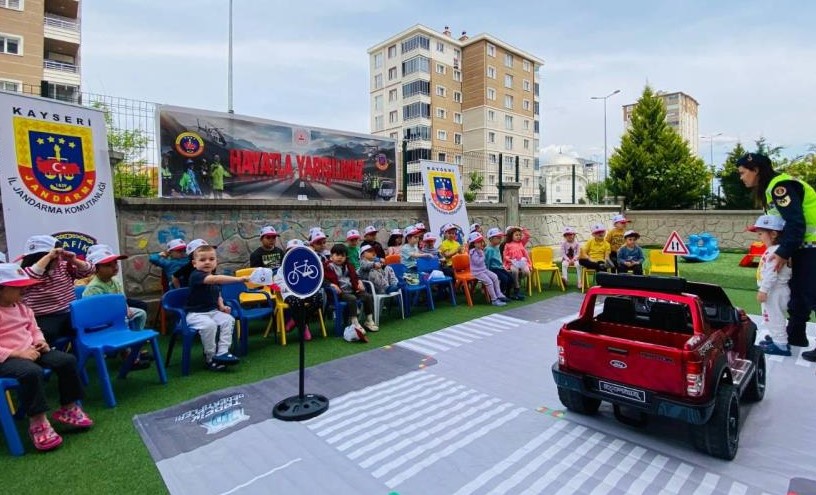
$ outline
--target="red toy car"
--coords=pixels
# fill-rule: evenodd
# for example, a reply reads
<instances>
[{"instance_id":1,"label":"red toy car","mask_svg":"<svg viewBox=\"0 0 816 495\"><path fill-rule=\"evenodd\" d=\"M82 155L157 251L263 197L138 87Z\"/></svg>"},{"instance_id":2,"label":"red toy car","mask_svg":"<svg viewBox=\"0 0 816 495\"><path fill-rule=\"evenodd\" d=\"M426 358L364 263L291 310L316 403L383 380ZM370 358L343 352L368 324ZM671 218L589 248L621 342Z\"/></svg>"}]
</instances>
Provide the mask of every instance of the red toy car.
<instances>
[{"instance_id":1,"label":"red toy car","mask_svg":"<svg viewBox=\"0 0 816 495\"><path fill-rule=\"evenodd\" d=\"M765 388L765 361L763 352L754 344L757 328L743 310L733 307L723 289L715 285L691 282L675 277L651 277L597 273L597 285L587 292L578 318L564 325L557 336L558 360L552 368L560 400L569 410L586 414L596 413L602 401L612 402L616 418L628 424L645 423L650 416L665 416L685 421L691 425L691 436L695 447L711 455L729 460L734 458L738 449L740 420L739 398L755 401L763 399ZM595 307L603 297L603 310L595 316Z\"/></svg>"}]
</instances>

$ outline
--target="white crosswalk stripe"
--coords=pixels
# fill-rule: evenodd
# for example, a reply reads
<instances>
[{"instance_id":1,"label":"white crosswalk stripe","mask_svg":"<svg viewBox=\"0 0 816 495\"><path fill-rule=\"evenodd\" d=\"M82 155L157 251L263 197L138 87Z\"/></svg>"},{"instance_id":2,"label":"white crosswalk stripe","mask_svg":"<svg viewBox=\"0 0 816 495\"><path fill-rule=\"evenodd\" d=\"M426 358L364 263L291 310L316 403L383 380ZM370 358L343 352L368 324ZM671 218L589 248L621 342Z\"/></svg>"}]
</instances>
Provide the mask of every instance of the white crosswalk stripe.
<instances>
[{"instance_id":1,"label":"white crosswalk stripe","mask_svg":"<svg viewBox=\"0 0 816 495\"><path fill-rule=\"evenodd\" d=\"M486 338L499 334L509 329L529 324L527 321L498 314L493 314L448 328L393 344L428 356L430 356Z\"/></svg>"}]
</instances>

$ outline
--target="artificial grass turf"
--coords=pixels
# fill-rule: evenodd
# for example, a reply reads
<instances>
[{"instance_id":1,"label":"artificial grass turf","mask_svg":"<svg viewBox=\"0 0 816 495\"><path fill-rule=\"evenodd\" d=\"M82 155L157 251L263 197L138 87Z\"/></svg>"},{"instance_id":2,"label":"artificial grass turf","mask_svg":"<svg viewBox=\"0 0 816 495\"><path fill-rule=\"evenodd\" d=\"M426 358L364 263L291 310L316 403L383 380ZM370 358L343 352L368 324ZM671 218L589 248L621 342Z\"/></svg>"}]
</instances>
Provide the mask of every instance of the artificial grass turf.
<instances>
[{"instance_id":1,"label":"artificial grass turf","mask_svg":"<svg viewBox=\"0 0 816 495\"><path fill-rule=\"evenodd\" d=\"M132 373L124 381L113 378L118 407L111 409L105 408L94 369L88 369L91 381L84 405L96 423L91 431L64 435L64 444L52 453L37 453L25 436L25 421L17 422L27 454L16 458L9 455L4 442L0 446L0 484L6 493L48 493L59 491L63 493L106 494L136 491L150 494L167 492L162 479L132 422L132 416L162 409L216 390L261 380L296 370L298 361L298 341L293 338L285 348L261 338L262 326L259 321L252 328L249 353L238 367L225 373L213 373L204 370L196 356L200 356L199 346L192 351L191 375L184 377L180 376L180 351L176 351L168 371L168 384L159 385L155 368ZM307 344L306 365L310 366L403 340L507 309L537 302L563 293L547 289L541 294L534 293L523 302L513 302L503 309L484 304L481 295L475 295L475 307L468 308L460 294L457 307L453 309L448 302L440 302L433 313L417 306L409 318L401 320L393 313L383 315L382 330L372 335L369 345L346 342L330 335L334 324L327 319L328 339L321 338L316 324L310 325L314 340ZM743 307L750 313L757 313L755 270L737 266L742 254L724 253L716 261L704 263L679 263L681 276L694 280L722 284L735 305ZM51 380L48 386L48 396L53 405L56 395L56 380ZM570 271L569 290L575 291L574 271ZM167 349L167 338L162 336L160 346L163 352ZM112 362L110 370L114 378L116 362Z\"/></svg>"}]
</instances>

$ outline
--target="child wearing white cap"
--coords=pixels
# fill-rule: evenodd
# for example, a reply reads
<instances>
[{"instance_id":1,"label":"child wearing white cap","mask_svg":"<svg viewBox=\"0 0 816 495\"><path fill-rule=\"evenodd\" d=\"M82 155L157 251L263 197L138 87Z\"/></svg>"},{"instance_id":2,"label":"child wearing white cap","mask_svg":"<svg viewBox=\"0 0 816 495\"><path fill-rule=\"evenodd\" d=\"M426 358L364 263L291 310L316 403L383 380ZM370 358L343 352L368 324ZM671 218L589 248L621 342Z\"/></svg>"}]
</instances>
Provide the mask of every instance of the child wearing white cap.
<instances>
[{"instance_id":1,"label":"child wearing white cap","mask_svg":"<svg viewBox=\"0 0 816 495\"><path fill-rule=\"evenodd\" d=\"M387 242L387 247L385 251L386 256L395 255L401 253L401 247L404 241L404 235L402 229L392 229L389 238Z\"/></svg>"},{"instance_id":2,"label":"child wearing white cap","mask_svg":"<svg viewBox=\"0 0 816 495\"><path fill-rule=\"evenodd\" d=\"M629 221L621 214L617 214L612 217L613 227L606 234L605 239L610 245L610 254L609 258L611 262L610 268L614 271L616 271L617 265L617 252L625 243L624 235L626 226Z\"/></svg>"},{"instance_id":3,"label":"child wearing white cap","mask_svg":"<svg viewBox=\"0 0 816 495\"><path fill-rule=\"evenodd\" d=\"M360 249L360 269L358 273L361 279L371 281L374 286L375 290L378 294L385 294L399 291L398 280L392 268L384 264L382 260L376 257L373 247L368 244L363 244Z\"/></svg>"},{"instance_id":4,"label":"child wearing white cap","mask_svg":"<svg viewBox=\"0 0 816 495\"><path fill-rule=\"evenodd\" d=\"M188 284L190 275L195 269L192 261L196 250L204 246L210 246L205 240L198 238L189 242L185 247L185 253L187 257L187 263L173 273L172 280L173 287L178 288L188 287Z\"/></svg>"},{"instance_id":5,"label":"child wearing white cap","mask_svg":"<svg viewBox=\"0 0 816 495\"><path fill-rule=\"evenodd\" d=\"M186 255L186 244L180 237L169 241L166 245L166 249L158 253L150 254L149 259L150 263L161 268L164 276L169 285L173 279L173 275L180 269L188 263L188 259Z\"/></svg>"},{"instance_id":6,"label":"child wearing white cap","mask_svg":"<svg viewBox=\"0 0 816 495\"><path fill-rule=\"evenodd\" d=\"M786 263L779 269L773 261L786 222L781 217L772 215L761 215L749 230L758 233L760 241L768 247L762 256L757 271L757 283L758 287L757 300L761 305L763 322L769 333L759 345L765 354L787 356L792 355L788 341L786 313L790 299L790 290L789 283L792 273L791 267Z\"/></svg>"},{"instance_id":7,"label":"child wearing white cap","mask_svg":"<svg viewBox=\"0 0 816 495\"><path fill-rule=\"evenodd\" d=\"M488 244L484 250L486 267L499 278L502 293L506 294L510 294L513 288L513 278L509 270L505 269L502 260L501 245L505 235L504 231L496 226L488 230L487 235Z\"/></svg>"},{"instance_id":8,"label":"child wearing white cap","mask_svg":"<svg viewBox=\"0 0 816 495\"><path fill-rule=\"evenodd\" d=\"M581 267L579 263L580 244L576 241L576 231L573 227L566 226L563 232L564 241L562 241L560 248L561 248L562 262L561 266L562 274L562 279L566 287L568 280L568 270L570 266L575 267L576 271L577 285L578 289L582 289Z\"/></svg>"},{"instance_id":9,"label":"child wearing white cap","mask_svg":"<svg viewBox=\"0 0 816 495\"><path fill-rule=\"evenodd\" d=\"M357 271L360 267L360 248L359 244L361 237L360 232L355 229L350 229L346 235L346 245L348 256L348 261L354 266Z\"/></svg>"},{"instance_id":10,"label":"child wearing white cap","mask_svg":"<svg viewBox=\"0 0 816 495\"><path fill-rule=\"evenodd\" d=\"M416 273L417 259L422 257L431 258L435 257L436 255L429 253L422 252L419 247L419 243L421 239L421 235L415 227L412 226L405 230L405 243L401 246L400 255L401 264L406 267L406 271Z\"/></svg>"},{"instance_id":11,"label":"child wearing white cap","mask_svg":"<svg viewBox=\"0 0 816 495\"><path fill-rule=\"evenodd\" d=\"M471 272L474 277L483 283L487 290L493 306L504 306L511 300L505 296L500 287L500 281L497 275L489 270L485 263L485 240L481 233L474 231L469 234L469 255Z\"/></svg>"},{"instance_id":12,"label":"child wearing white cap","mask_svg":"<svg viewBox=\"0 0 816 495\"><path fill-rule=\"evenodd\" d=\"M16 379L19 384L18 395L21 411L29 417L29 434L36 449L43 451L52 450L62 444L62 437L54 431L46 415L49 408L46 399L43 373L45 368L51 369L58 376L61 407L51 415L53 420L75 428L88 429L94 424L77 402L84 398L83 388L78 374L76 358L71 354L51 349L39 327L31 309L21 303L22 290L40 285L39 281L31 279L17 264L3 262L0 266L0 377Z\"/></svg>"},{"instance_id":13,"label":"child wearing white cap","mask_svg":"<svg viewBox=\"0 0 816 495\"><path fill-rule=\"evenodd\" d=\"M253 268L257 268L261 267L276 270L280 267L284 253L283 250L276 245L278 235L273 226L265 226L260 229L260 246L250 254L249 262L249 266Z\"/></svg>"},{"instance_id":14,"label":"child wearing white cap","mask_svg":"<svg viewBox=\"0 0 816 495\"><path fill-rule=\"evenodd\" d=\"M371 245L374 249L375 253L378 258L385 258L385 251L381 243L377 242L377 237L378 229L372 225L368 225L364 230L363 235L363 241Z\"/></svg>"},{"instance_id":15,"label":"child wearing white cap","mask_svg":"<svg viewBox=\"0 0 816 495\"><path fill-rule=\"evenodd\" d=\"M94 266L96 273L83 291L82 298L106 294L119 294L124 295L124 290L120 282L116 277L119 272L119 260L127 259L127 256L114 253L110 246L99 244L89 247L85 260ZM128 306L127 318L130 328L134 330L144 330L147 318L147 312L142 309Z\"/></svg>"},{"instance_id":16,"label":"child wearing white cap","mask_svg":"<svg viewBox=\"0 0 816 495\"><path fill-rule=\"evenodd\" d=\"M610 254L611 252L611 246L604 238L606 231L605 226L601 223L596 223L591 226L591 231L592 237L585 243L580 252L579 257L579 264L584 268L597 271L604 272L611 266Z\"/></svg>"},{"instance_id":17,"label":"child wearing white cap","mask_svg":"<svg viewBox=\"0 0 816 495\"><path fill-rule=\"evenodd\" d=\"M42 282L31 287L23 294L23 301L34 313L37 319L37 323L45 336L47 342L53 345L60 337L70 337L74 335L70 317L70 303L76 299L74 288L75 281L93 275L93 266L77 257L75 253L63 248L61 241L49 235L35 235L27 240L20 265L29 277Z\"/></svg>"},{"instance_id":18,"label":"child wearing white cap","mask_svg":"<svg viewBox=\"0 0 816 495\"><path fill-rule=\"evenodd\" d=\"M640 237L639 233L633 230L629 230L624 233L625 244L618 250L616 260L618 273L626 273L631 272L636 275L643 275L643 264L645 261L645 256L641 247L637 245L637 241Z\"/></svg>"},{"instance_id":19,"label":"child wearing white cap","mask_svg":"<svg viewBox=\"0 0 816 495\"><path fill-rule=\"evenodd\" d=\"M529 231L525 228L514 226L508 227L503 250L503 266L510 272L513 279L513 292L510 297L515 300L525 300L521 292L521 279L530 277L532 265L530 256L525 247L530 238Z\"/></svg>"}]
</instances>

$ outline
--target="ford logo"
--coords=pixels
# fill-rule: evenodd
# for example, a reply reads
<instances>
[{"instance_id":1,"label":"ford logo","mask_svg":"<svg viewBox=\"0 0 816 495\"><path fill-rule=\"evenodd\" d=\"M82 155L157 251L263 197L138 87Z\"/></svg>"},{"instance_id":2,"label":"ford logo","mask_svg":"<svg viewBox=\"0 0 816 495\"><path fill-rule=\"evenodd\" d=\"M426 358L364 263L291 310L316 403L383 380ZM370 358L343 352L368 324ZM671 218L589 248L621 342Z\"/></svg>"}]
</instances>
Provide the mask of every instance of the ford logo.
<instances>
[{"instance_id":1,"label":"ford logo","mask_svg":"<svg viewBox=\"0 0 816 495\"><path fill-rule=\"evenodd\" d=\"M626 363L619 360L612 360L609 362L612 367L620 369L624 369L628 368Z\"/></svg>"}]
</instances>

